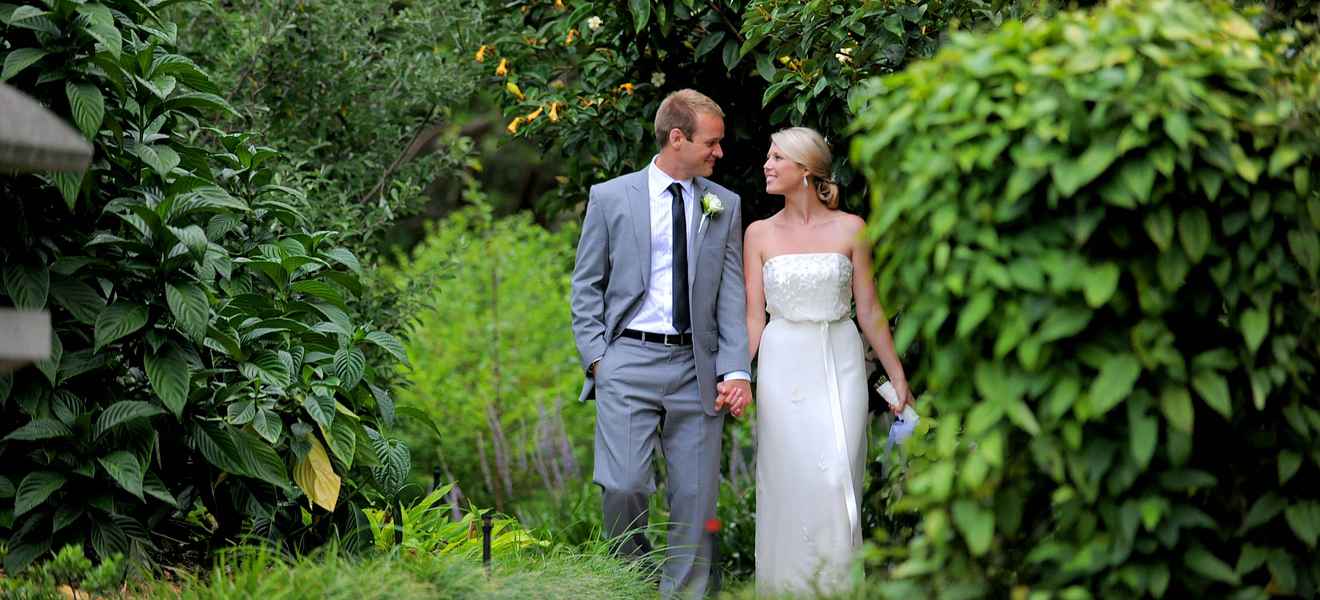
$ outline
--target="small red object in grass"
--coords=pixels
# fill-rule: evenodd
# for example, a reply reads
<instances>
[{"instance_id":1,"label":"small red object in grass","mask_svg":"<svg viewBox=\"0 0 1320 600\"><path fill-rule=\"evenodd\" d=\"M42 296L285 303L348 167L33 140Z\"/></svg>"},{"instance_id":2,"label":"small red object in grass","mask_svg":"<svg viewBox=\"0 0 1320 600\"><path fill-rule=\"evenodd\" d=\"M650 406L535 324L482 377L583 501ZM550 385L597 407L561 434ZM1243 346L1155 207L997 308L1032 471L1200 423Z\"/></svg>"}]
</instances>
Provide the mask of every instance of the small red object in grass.
<instances>
[{"instance_id":1,"label":"small red object in grass","mask_svg":"<svg viewBox=\"0 0 1320 600\"><path fill-rule=\"evenodd\" d=\"M721 521L717 518L712 518L705 521L704 527L706 532L711 533L718 533L721 529L722 525Z\"/></svg>"}]
</instances>

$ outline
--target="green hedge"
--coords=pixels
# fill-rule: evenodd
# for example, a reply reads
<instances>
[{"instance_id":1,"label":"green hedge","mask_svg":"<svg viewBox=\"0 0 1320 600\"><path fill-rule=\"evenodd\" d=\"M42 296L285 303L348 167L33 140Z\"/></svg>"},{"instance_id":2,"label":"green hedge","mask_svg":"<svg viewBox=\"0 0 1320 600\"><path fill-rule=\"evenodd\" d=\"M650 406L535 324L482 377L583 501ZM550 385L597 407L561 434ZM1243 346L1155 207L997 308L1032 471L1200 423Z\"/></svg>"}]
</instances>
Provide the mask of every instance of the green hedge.
<instances>
[{"instance_id":1,"label":"green hedge","mask_svg":"<svg viewBox=\"0 0 1320 600\"><path fill-rule=\"evenodd\" d=\"M1117 2L1097 11L1006 25L988 36L957 35L934 59L882 80L860 95L853 158L872 185L872 219L881 296L904 311L895 336L901 351L918 339L927 350L912 368L934 421L930 462L916 464L901 506L922 516L922 527L882 586L886 595L909 597L1041 597L1062 591L1062 597L1253 597L1292 592L1311 598L1320 584L1320 494L1314 484L1320 462L1320 406L1315 387L1320 335L1320 196L1313 180L1320 148L1315 119L1315 53L1261 40L1251 25L1227 7L1161 0L1153 3Z\"/></svg>"},{"instance_id":2,"label":"green hedge","mask_svg":"<svg viewBox=\"0 0 1320 600\"><path fill-rule=\"evenodd\" d=\"M174 52L176 28L143 3L125 0L100 3L49 2L0 5L4 52L2 77L75 125L95 145L95 159L87 173L28 174L0 178L7 217L0 222L0 304L50 312L54 329L51 359L0 378L0 545L5 546L4 569L12 573L65 544L87 545L102 559L121 552L136 560L171 555L172 545L210 535L219 540L247 533L311 546L338 532L361 532L367 521L360 506L396 496L408 468L406 447L380 433L393 419L392 400L375 382L374 366L405 359L400 341L348 316L363 270L352 253L336 245L334 232L308 230L302 193L280 184L270 168L280 154L252 143L249 135L209 128L208 118L231 109L209 76L190 59Z\"/></svg>"}]
</instances>

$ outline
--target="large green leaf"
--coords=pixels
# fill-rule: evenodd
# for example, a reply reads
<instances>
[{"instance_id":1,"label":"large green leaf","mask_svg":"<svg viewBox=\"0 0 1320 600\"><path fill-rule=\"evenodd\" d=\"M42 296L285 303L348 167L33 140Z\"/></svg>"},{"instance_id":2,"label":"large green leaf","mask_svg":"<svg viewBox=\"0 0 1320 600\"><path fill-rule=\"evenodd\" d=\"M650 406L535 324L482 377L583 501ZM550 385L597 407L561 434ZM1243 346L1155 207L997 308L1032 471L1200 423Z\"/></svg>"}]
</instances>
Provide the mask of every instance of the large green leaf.
<instances>
[{"instance_id":1,"label":"large green leaf","mask_svg":"<svg viewBox=\"0 0 1320 600\"><path fill-rule=\"evenodd\" d=\"M328 442L335 457L344 463L345 468L352 468L356 447L357 437L356 433L358 425L348 418L334 420L329 433L322 427L322 434Z\"/></svg>"},{"instance_id":2,"label":"large green leaf","mask_svg":"<svg viewBox=\"0 0 1320 600\"><path fill-rule=\"evenodd\" d=\"M98 352L105 346L141 328L147 323L149 316L148 308L144 305L122 300L109 305L97 318L95 328L95 338L94 351Z\"/></svg>"},{"instance_id":3,"label":"large green leaf","mask_svg":"<svg viewBox=\"0 0 1320 600\"><path fill-rule=\"evenodd\" d=\"M1205 369L1197 372L1192 378L1192 387L1206 404L1227 419L1232 417L1232 411L1228 385L1224 377L1213 370Z\"/></svg>"},{"instance_id":4,"label":"large green leaf","mask_svg":"<svg viewBox=\"0 0 1320 600\"><path fill-rule=\"evenodd\" d=\"M1320 536L1320 503L1312 501L1290 505L1284 510L1285 518L1289 525L1298 539L1305 543L1307 547L1314 549Z\"/></svg>"},{"instance_id":5,"label":"large green leaf","mask_svg":"<svg viewBox=\"0 0 1320 600\"><path fill-rule=\"evenodd\" d=\"M51 347L49 355L46 359L38 361L34 364L46 377L49 383L54 387L58 382L58 374L63 354L63 345L60 337L55 331L51 331Z\"/></svg>"},{"instance_id":6,"label":"large green leaf","mask_svg":"<svg viewBox=\"0 0 1320 600\"><path fill-rule=\"evenodd\" d=\"M366 365L365 356L360 349L355 346L338 349L334 357L335 374L340 378L342 387L347 390L352 389L361 381Z\"/></svg>"},{"instance_id":7,"label":"large green leaf","mask_svg":"<svg viewBox=\"0 0 1320 600\"><path fill-rule=\"evenodd\" d=\"M153 472L146 472L143 482L143 491L146 495L151 496L177 508L178 506L177 500L160 477Z\"/></svg>"},{"instance_id":8,"label":"large green leaf","mask_svg":"<svg viewBox=\"0 0 1320 600\"><path fill-rule=\"evenodd\" d=\"M1209 219L1205 211L1199 207L1185 210L1180 213L1178 223L1179 238L1183 249L1192 263L1196 263L1200 261L1210 247L1211 237L1211 228Z\"/></svg>"},{"instance_id":9,"label":"large green leaf","mask_svg":"<svg viewBox=\"0 0 1320 600\"><path fill-rule=\"evenodd\" d=\"M105 104L103 96L99 88L94 85L86 83L76 83L69 81L65 85L66 94L74 120L78 127L89 140L95 138L105 115Z\"/></svg>"},{"instance_id":10,"label":"large green leaf","mask_svg":"<svg viewBox=\"0 0 1320 600\"><path fill-rule=\"evenodd\" d=\"M236 453L247 475L281 487L288 487L290 483L285 463L273 447L262 439L256 434L240 430L232 430L230 436Z\"/></svg>"},{"instance_id":11,"label":"large green leaf","mask_svg":"<svg viewBox=\"0 0 1320 600\"><path fill-rule=\"evenodd\" d=\"M33 441L65 437L71 436L73 432L69 427L59 420L48 418L36 418L12 431L3 438L6 441L12 440L21 441Z\"/></svg>"},{"instance_id":12,"label":"large green leaf","mask_svg":"<svg viewBox=\"0 0 1320 600\"><path fill-rule=\"evenodd\" d=\"M190 253L194 259L199 261L203 259L207 251L209 242L207 239L205 231L198 225L188 225L184 227L167 226L167 228Z\"/></svg>"},{"instance_id":13,"label":"large green leaf","mask_svg":"<svg viewBox=\"0 0 1320 600\"><path fill-rule=\"evenodd\" d=\"M383 331L373 331L366 334L365 339L378 347L383 349L396 359L405 365L410 365L409 360L405 349L402 343L393 336Z\"/></svg>"},{"instance_id":14,"label":"large green leaf","mask_svg":"<svg viewBox=\"0 0 1320 600\"><path fill-rule=\"evenodd\" d=\"M0 81L7 81L25 69L50 54L44 50L36 48L20 48L12 51L5 58L2 71L0 71Z\"/></svg>"},{"instance_id":15,"label":"large green leaf","mask_svg":"<svg viewBox=\"0 0 1320 600\"><path fill-rule=\"evenodd\" d=\"M320 280L305 280L293 283L290 287L292 291L305 294L326 302L330 303L342 310L346 310L347 306L343 297L336 288L325 282Z\"/></svg>"},{"instance_id":16,"label":"large green leaf","mask_svg":"<svg viewBox=\"0 0 1320 600\"><path fill-rule=\"evenodd\" d=\"M1162 206L1146 215L1143 223L1147 234L1161 252L1167 251L1172 246L1175 227L1172 211L1166 206Z\"/></svg>"},{"instance_id":17,"label":"large green leaf","mask_svg":"<svg viewBox=\"0 0 1320 600\"><path fill-rule=\"evenodd\" d=\"M115 403L106 408L96 419L94 431L94 435L99 437L117 426L139 419L148 418L165 413L163 409L151 403L143 401L124 400Z\"/></svg>"},{"instance_id":18,"label":"large green leaf","mask_svg":"<svg viewBox=\"0 0 1320 600\"><path fill-rule=\"evenodd\" d=\"M241 475L246 474L246 470L242 461L239 457L228 428L217 424L198 420L194 421L190 429L189 441L191 446L199 452L212 465L226 472Z\"/></svg>"},{"instance_id":19,"label":"large green leaf","mask_svg":"<svg viewBox=\"0 0 1320 600\"><path fill-rule=\"evenodd\" d=\"M1298 471L1302 463L1302 458L1301 454L1290 451L1283 451L1278 454L1277 461L1279 484L1281 486L1287 483Z\"/></svg>"},{"instance_id":20,"label":"large green leaf","mask_svg":"<svg viewBox=\"0 0 1320 600\"><path fill-rule=\"evenodd\" d=\"M264 350L253 355L249 362L240 364L240 371L247 378L259 381L267 385L282 387L289 385L291 375L288 364L274 351Z\"/></svg>"},{"instance_id":21,"label":"large green leaf","mask_svg":"<svg viewBox=\"0 0 1320 600\"><path fill-rule=\"evenodd\" d=\"M1097 267L1089 268L1082 274L1083 290L1088 305L1093 308L1097 308L1105 304L1115 293L1119 279L1120 271L1116 264L1106 263Z\"/></svg>"},{"instance_id":22,"label":"large green leaf","mask_svg":"<svg viewBox=\"0 0 1320 600\"><path fill-rule=\"evenodd\" d=\"M1054 163L1051 169L1051 175L1060 192L1066 196L1071 196L1083 186L1095 179L1117 158L1117 135L1108 135L1093 140L1090 146L1075 160L1061 160Z\"/></svg>"},{"instance_id":23,"label":"large green leaf","mask_svg":"<svg viewBox=\"0 0 1320 600\"><path fill-rule=\"evenodd\" d=\"M329 396L312 394L306 397L303 403L303 407L316 423L323 427L330 427L333 423L336 410L334 397Z\"/></svg>"},{"instance_id":24,"label":"large green leaf","mask_svg":"<svg viewBox=\"0 0 1320 600\"><path fill-rule=\"evenodd\" d=\"M143 500L143 467L135 455L127 451L116 451L104 457L98 458L98 462L115 481L125 490L136 496L139 500Z\"/></svg>"},{"instance_id":25,"label":"large green leaf","mask_svg":"<svg viewBox=\"0 0 1320 600\"><path fill-rule=\"evenodd\" d=\"M45 308L50 288L50 273L45 265L37 265L10 264L3 267L3 282L10 298L13 302L15 307L26 310L40 310Z\"/></svg>"},{"instance_id":26,"label":"large green leaf","mask_svg":"<svg viewBox=\"0 0 1320 600\"><path fill-rule=\"evenodd\" d=\"M995 527L995 519L994 514L990 509L982 507L972 500L961 499L953 503L952 509L953 521L965 539L973 555L980 556L985 554L990 549Z\"/></svg>"},{"instance_id":27,"label":"large green leaf","mask_svg":"<svg viewBox=\"0 0 1320 600\"><path fill-rule=\"evenodd\" d=\"M196 343L201 343L206 334L210 319L210 305L205 289L200 285L189 282L178 284L166 284L166 297L168 305L179 327L192 340Z\"/></svg>"},{"instance_id":28,"label":"large green leaf","mask_svg":"<svg viewBox=\"0 0 1320 600\"><path fill-rule=\"evenodd\" d=\"M324 257L346 266L352 271L359 276L363 273L361 265L355 255L350 251L344 248L333 248L323 253Z\"/></svg>"},{"instance_id":29,"label":"large green leaf","mask_svg":"<svg viewBox=\"0 0 1320 600\"><path fill-rule=\"evenodd\" d=\"M144 358L144 367L151 387L161 401L177 418L181 418L183 410L187 402L191 375L188 363L182 352L171 345L167 345L158 352L148 351Z\"/></svg>"},{"instance_id":30,"label":"large green leaf","mask_svg":"<svg viewBox=\"0 0 1320 600\"><path fill-rule=\"evenodd\" d=\"M36 471L28 474L19 485L15 495L14 518L18 517L42 504L52 494L63 486L66 480L64 476L56 472L44 471Z\"/></svg>"},{"instance_id":31,"label":"large green leaf","mask_svg":"<svg viewBox=\"0 0 1320 600\"><path fill-rule=\"evenodd\" d=\"M1129 431L1130 449L1132 457L1140 468L1145 469L1151 463L1159 438L1159 425L1157 420L1153 417L1138 414L1134 412L1129 415Z\"/></svg>"},{"instance_id":32,"label":"large green leaf","mask_svg":"<svg viewBox=\"0 0 1320 600\"><path fill-rule=\"evenodd\" d=\"M634 22L635 32L640 33L647 25L650 19L651 13L651 0L628 0L628 6Z\"/></svg>"},{"instance_id":33,"label":"large green leaf","mask_svg":"<svg viewBox=\"0 0 1320 600\"><path fill-rule=\"evenodd\" d=\"M117 59L120 55L123 47L122 36L116 26L113 16L108 8L99 4L85 4L77 7L78 12L84 21L84 31L99 42Z\"/></svg>"},{"instance_id":34,"label":"large green leaf","mask_svg":"<svg viewBox=\"0 0 1320 600\"><path fill-rule=\"evenodd\" d=\"M283 423L279 414L265 408L260 408L255 413L252 422L252 427L261 437L272 445L277 444L283 432Z\"/></svg>"},{"instance_id":35,"label":"large green leaf","mask_svg":"<svg viewBox=\"0 0 1320 600\"><path fill-rule=\"evenodd\" d=\"M1201 575L1210 579L1234 585L1238 585L1241 581L1235 571L1227 564L1201 546L1196 546L1184 555L1184 564L1192 570Z\"/></svg>"},{"instance_id":36,"label":"large green leaf","mask_svg":"<svg viewBox=\"0 0 1320 600\"><path fill-rule=\"evenodd\" d=\"M70 312L79 322L90 325L94 325L98 316L105 309L105 299L94 288L80 280L70 277L59 277L52 281L50 289L50 295L55 302Z\"/></svg>"},{"instance_id":37,"label":"large green leaf","mask_svg":"<svg viewBox=\"0 0 1320 600\"><path fill-rule=\"evenodd\" d=\"M1089 391L1090 405L1094 416L1103 415L1128 396L1141 373L1141 364L1134 356L1126 354L1112 356L1105 360Z\"/></svg>"},{"instance_id":38,"label":"large green leaf","mask_svg":"<svg viewBox=\"0 0 1320 600\"><path fill-rule=\"evenodd\" d=\"M1270 521L1286 508L1288 502L1270 492L1263 496L1259 497L1255 502L1251 502L1251 509L1246 511L1246 518L1243 518L1241 532L1249 531Z\"/></svg>"},{"instance_id":39,"label":"large green leaf","mask_svg":"<svg viewBox=\"0 0 1320 600\"><path fill-rule=\"evenodd\" d=\"M1186 433L1192 433L1194 422L1194 409L1190 393L1184 388L1171 386L1164 389L1161 394L1160 401L1161 411L1172 426Z\"/></svg>"}]
</instances>

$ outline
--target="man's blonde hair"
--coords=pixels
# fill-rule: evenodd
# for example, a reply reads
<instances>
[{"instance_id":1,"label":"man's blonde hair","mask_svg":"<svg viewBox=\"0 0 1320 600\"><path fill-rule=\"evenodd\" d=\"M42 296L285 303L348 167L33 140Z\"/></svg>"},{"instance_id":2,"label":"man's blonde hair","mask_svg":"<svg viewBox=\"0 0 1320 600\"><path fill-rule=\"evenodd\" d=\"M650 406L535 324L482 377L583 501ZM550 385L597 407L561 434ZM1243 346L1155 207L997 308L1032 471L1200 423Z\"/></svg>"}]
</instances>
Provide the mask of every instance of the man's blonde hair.
<instances>
[{"instance_id":1,"label":"man's blonde hair","mask_svg":"<svg viewBox=\"0 0 1320 600\"><path fill-rule=\"evenodd\" d=\"M694 137L697 124L698 114L707 114L723 118L724 114L719 105L709 97L693 89L683 89L671 93L662 101L656 113L654 126L658 146L663 149L668 143L669 132L677 127L689 140Z\"/></svg>"}]
</instances>

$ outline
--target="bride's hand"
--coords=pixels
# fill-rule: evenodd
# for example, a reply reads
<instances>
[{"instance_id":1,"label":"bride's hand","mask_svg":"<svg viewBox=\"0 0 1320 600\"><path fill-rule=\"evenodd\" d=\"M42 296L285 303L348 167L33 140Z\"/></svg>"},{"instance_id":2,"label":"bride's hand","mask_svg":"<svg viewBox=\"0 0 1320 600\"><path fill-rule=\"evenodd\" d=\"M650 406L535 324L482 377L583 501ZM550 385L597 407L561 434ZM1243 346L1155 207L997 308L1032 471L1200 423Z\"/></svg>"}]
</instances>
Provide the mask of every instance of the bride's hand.
<instances>
[{"instance_id":1,"label":"bride's hand","mask_svg":"<svg viewBox=\"0 0 1320 600\"><path fill-rule=\"evenodd\" d=\"M900 416L906 407L910 405L915 406L915 399L906 383L901 386L895 386L895 390L900 402L890 406L891 412L896 416Z\"/></svg>"}]
</instances>

